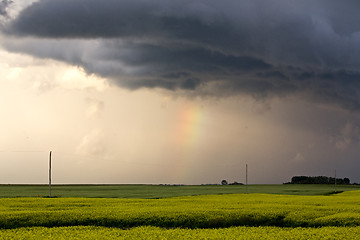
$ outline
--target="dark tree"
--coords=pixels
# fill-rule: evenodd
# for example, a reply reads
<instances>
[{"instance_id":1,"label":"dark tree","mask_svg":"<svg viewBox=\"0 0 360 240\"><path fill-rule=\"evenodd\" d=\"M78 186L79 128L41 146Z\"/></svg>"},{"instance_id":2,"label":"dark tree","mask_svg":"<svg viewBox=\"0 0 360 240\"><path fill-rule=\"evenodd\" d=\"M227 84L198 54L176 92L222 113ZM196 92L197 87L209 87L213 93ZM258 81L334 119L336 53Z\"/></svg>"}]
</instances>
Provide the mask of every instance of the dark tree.
<instances>
[{"instance_id":1,"label":"dark tree","mask_svg":"<svg viewBox=\"0 0 360 240\"><path fill-rule=\"evenodd\" d=\"M228 185L228 184L227 180L222 180L221 183L221 185Z\"/></svg>"},{"instance_id":2,"label":"dark tree","mask_svg":"<svg viewBox=\"0 0 360 240\"><path fill-rule=\"evenodd\" d=\"M335 182L335 178L331 177L321 176L317 176L313 177L309 176L293 176L290 183L293 184L334 184ZM340 185L343 185L350 184L350 179L348 178L343 178L345 179L340 178L336 178L336 183Z\"/></svg>"}]
</instances>

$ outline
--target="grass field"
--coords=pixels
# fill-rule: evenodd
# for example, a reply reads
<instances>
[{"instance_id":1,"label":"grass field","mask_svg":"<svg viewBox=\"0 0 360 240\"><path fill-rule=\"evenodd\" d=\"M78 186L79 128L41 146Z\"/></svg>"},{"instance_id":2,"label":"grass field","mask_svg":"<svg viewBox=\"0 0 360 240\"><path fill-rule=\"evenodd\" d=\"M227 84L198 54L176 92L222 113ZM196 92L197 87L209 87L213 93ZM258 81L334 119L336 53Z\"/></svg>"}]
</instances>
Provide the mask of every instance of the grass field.
<instances>
[{"instance_id":1,"label":"grass field","mask_svg":"<svg viewBox=\"0 0 360 240\"><path fill-rule=\"evenodd\" d=\"M60 197L111 198L164 198L168 197L219 194L228 194L245 193L245 185L229 185L225 186L217 185L172 186L166 185L52 185L52 196ZM326 195L331 193L335 190L333 185L298 185L289 184L285 185L248 185L248 193L263 193L276 194L299 195ZM0 198L9 197L39 197L48 196L49 190L48 185L0 185ZM337 191L341 192L343 191L360 190L360 186L354 185L341 185L337 187Z\"/></svg>"},{"instance_id":2,"label":"grass field","mask_svg":"<svg viewBox=\"0 0 360 240\"><path fill-rule=\"evenodd\" d=\"M129 239L357 239L360 234L360 191L349 191L357 186L344 186L337 189L343 193L329 194L332 190L330 186L312 185L267 185L249 186L249 192L257 191L270 192L275 194L254 193L250 194L223 194L233 191L244 191L244 186L160 186L130 185L108 185L104 186L56 186L54 193L63 197L52 198L32 197L0 198L0 239L112 239L116 238ZM27 197L31 191L41 190L46 192L46 186L8 186L2 185L1 189L16 190ZM88 189L88 194L84 193ZM285 195L289 193L294 195Z\"/></svg>"}]
</instances>

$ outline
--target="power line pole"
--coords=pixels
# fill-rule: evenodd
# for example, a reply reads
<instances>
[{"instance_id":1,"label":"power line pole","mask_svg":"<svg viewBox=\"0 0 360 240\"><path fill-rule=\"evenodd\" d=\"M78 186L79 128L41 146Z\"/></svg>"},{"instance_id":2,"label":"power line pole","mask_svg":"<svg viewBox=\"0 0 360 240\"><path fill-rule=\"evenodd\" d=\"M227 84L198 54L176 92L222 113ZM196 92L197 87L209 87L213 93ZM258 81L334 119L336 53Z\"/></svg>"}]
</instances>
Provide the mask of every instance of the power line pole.
<instances>
[{"instance_id":1,"label":"power line pole","mask_svg":"<svg viewBox=\"0 0 360 240\"><path fill-rule=\"evenodd\" d=\"M248 166L246 163L246 195L248 192Z\"/></svg>"},{"instance_id":2,"label":"power line pole","mask_svg":"<svg viewBox=\"0 0 360 240\"><path fill-rule=\"evenodd\" d=\"M51 197L51 157L52 151L50 151L49 158L49 197Z\"/></svg>"},{"instance_id":3,"label":"power line pole","mask_svg":"<svg viewBox=\"0 0 360 240\"><path fill-rule=\"evenodd\" d=\"M335 194L336 192L336 168L335 170Z\"/></svg>"}]
</instances>

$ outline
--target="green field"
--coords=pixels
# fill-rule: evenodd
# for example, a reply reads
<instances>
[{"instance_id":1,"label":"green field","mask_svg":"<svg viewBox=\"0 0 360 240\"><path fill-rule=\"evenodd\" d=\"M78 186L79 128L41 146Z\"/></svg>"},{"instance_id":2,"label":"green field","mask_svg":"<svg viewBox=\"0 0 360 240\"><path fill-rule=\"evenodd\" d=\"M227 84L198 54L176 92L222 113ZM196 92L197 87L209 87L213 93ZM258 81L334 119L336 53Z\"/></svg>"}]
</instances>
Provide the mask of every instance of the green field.
<instances>
[{"instance_id":1,"label":"green field","mask_svg":"<svg viewBox=\"0 0 360 240\"><path fill-rule=\"evenodd\" d=\"M244 185L229 185L225 186L217 185L190 185L186 186L154 185L52 185L52 196L59 197L111 198L164 198L168 197L219 194L232 194L245 193L246 190ZM248 193L263 193L276 194L299 195L326 195L334 192L334 185L302 185L287 184L283 185L248 185ZM43 197L49 195L49 189L47 185L0 185L0 198L9 197ZM354 185L339 185L336 190L340 192L344 191L360 190L360 186Z\"/></svg>"},{"instance_id":2,"label":"green field","mask_svg":"<svg viewBox=\"0 0 360 240\"><path fill-rule=\"evenodd\" d=\"M224 194L229 192L244 191L245 186L151 186L141 185L71 186L56 186L53 190L57 198L31 197L29 189L33 191L43 190L46 195L47 186L10 186L3 185L0 189L16 190L27 197L5 198L4 191L0 200L0 239L112 239L116 238L131 239L357 239L360 234L360 191L349 191L357 186L339 186L337 190L345 192L331 195L331 186L311 185L253 185L248 188L249 192L257 191L270 192L274 194L256 193L246 194L242 193Z\"/></svg>"}]
</instances>

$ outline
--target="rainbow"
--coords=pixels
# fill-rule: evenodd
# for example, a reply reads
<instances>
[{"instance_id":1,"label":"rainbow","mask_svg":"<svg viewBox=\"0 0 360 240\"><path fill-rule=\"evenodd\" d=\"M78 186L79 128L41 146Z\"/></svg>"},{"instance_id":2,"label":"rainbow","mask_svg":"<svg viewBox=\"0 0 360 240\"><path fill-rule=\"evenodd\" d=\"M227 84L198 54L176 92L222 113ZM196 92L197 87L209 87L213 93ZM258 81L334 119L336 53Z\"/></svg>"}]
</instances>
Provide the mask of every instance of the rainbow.
<instances>
[{"instance_id":1,"label":"rainbow","mask_svg":"<svg viewBox=\"0 0 360 240\"><path fill-rule=\"evenodd\" d=\"M195 105L188 105L179 111L178 119L175 125L175 132L176 144L179 150L179 156L177 159L175 170L173 177L175 181L181 181L187 179L187 175L190 171L190 166L195 159L199 144L203 140L204 130L205 130L204 125L206 118L205 108Z\"/></svg>"}]
</instances>

